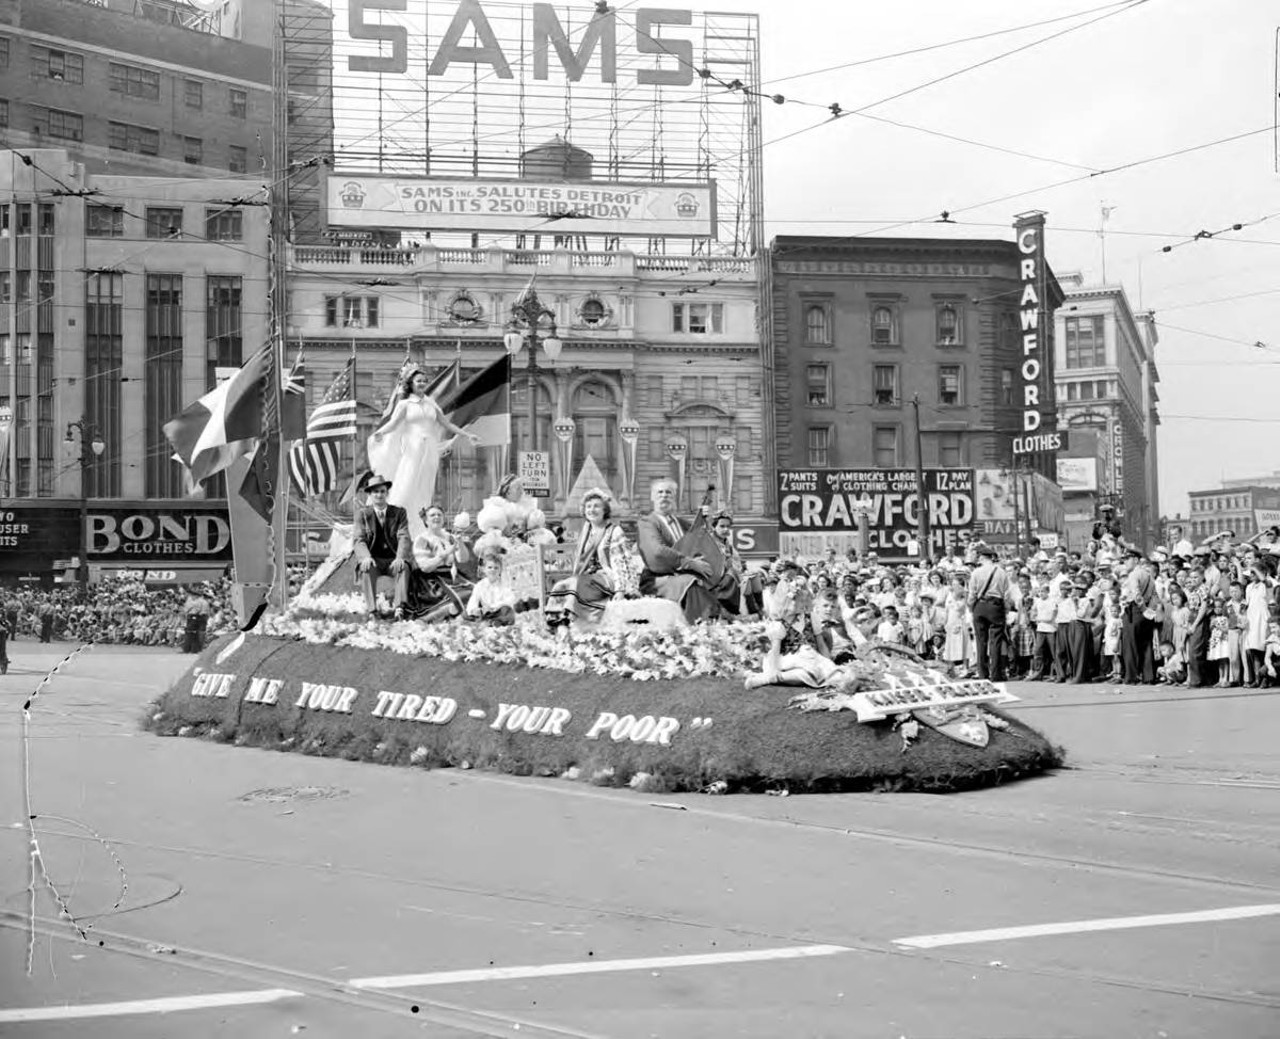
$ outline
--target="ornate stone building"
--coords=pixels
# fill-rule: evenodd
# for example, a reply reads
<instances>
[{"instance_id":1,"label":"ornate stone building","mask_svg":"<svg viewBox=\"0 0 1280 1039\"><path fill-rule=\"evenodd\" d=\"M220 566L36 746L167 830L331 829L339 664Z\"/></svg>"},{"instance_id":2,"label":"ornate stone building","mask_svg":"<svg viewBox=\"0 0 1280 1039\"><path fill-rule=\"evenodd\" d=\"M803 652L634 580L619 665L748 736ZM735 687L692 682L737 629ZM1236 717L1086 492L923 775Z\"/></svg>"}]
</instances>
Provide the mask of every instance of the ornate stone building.
<instances>
[{"instance_id":1,"label":"ornate stone building","mask_svg":"<svg viewBox=\"0 0 1280 1039\"><path fill-rule=\"evenodd\" d=\"M387 249L367 246L293 246L290 255L290 341L305 352L313 399L322 394L331 376L354 351L364 434L375 426L402 362L408 357L436 371L459 357L465 374L476 371L502 356L513 303L530 287L551 312L564 351L553 361L541 347L537 354L537 429L530 432L527 347L513 358L512 451L537 450L550 452L550 493L546 511L553 517L576 514L575 484L605 482L626 514L646 510L651 481L668 475L680 479L684 505L692 509L712 484L715 498L741 517L760 517L764 503L765 481L756 266L751 259L657 255L572 249L564 242L556 249L468 248L415 243ZM442 468L436 495L449 513L475 508L516 461L514 454L458 446ZM539 332L550 336L549 320Z\"/></svg>"}]
</instances>

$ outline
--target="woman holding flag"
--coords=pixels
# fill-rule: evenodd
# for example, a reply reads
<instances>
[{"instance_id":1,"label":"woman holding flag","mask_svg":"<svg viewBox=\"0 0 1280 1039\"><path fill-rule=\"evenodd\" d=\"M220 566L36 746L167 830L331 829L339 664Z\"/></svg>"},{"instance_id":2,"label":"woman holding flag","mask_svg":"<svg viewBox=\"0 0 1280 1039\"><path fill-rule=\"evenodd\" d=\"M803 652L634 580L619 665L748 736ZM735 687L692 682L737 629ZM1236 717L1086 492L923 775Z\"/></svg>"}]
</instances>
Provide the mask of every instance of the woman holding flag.
<instances>
[{"instance_id":1,"label":"woman holding flag","mask_svg":"<svg viewBox=\"0 0 1280 1039\"><path fill-rule=\"evenodd\" d=\"M411 535L415 537L425 532L420 514L432 502L440 455L450 436L464 435L473 444L478 442L479 435L464 430L450 422L429 392L430 380L424 369L417 368L408 373L404 380L400 399L385 424L370 437L367 447L371 469L390 478L393 487L388 502L405 508L409 514Z\"/></svg>"}]
</instances>

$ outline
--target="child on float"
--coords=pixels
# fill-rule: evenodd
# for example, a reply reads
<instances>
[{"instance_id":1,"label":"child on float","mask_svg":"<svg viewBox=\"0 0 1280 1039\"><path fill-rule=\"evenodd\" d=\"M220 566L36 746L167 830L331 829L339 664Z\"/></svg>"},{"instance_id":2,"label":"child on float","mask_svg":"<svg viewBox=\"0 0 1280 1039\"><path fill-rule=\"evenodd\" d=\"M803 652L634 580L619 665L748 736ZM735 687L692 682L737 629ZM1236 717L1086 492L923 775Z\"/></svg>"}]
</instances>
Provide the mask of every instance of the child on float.
<instances>
[{"instance_id":1,"label":"child on float","mask_svg":"<svg viewBox=\"0 0 1280 1039\"><path fill-rule=\"evenodd\" d=\"M465 613L468 620L506 626L514 623L516 601L514 591L502 582L503 561L501 555L495 551L487 551L481 555L480 565L481 579L476 583L467 604Z\"/></svg>"}]
</instances>

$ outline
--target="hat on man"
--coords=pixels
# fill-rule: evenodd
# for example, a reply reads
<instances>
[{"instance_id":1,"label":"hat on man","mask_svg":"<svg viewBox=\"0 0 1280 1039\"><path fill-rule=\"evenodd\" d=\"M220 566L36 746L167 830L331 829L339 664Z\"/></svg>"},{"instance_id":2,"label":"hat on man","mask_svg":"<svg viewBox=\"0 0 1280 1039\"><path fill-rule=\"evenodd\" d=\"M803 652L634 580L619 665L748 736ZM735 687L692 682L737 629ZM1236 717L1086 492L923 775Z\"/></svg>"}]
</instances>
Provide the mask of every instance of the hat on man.
<instances>
[{"instance_id":1,"label":"hat on man","mask_svg":"<svg viewBox=\"0 0 1280 1039\"><path fill-rule=\"evenodd\" d=\"M1195 557L1204 557L1212 555L1212 549L1206 546L1200 546L1195 548L1193 553Z\"/></svg>"},{"instance_id":2,"label":"hat on man","mask_svg":"<svg viewBox=\"0 0 1280 1039\"><path fill-rule=\"evenodd\" d=\"M1123 554L1123 558L1128 559L1133 559L1142 560L1144 557L1143 553L1140 549L1133 547L1128 547Z\"/></svg>"},{"instance_id":3,"label":"hat on man","mask_svg":"<svg viewBox=\"0 0 1280 1039\"><path fill-rule=\"evenodd\" d=\"M973 547L977 555L990 558L997 558L998 554L995 548L989 544L984 542L979 542Z\"/></svg>"},{"instance_id":4,"label":"hat on man","mask_svg":"<svg viewBox=\"0 0 1280 1039\"><path fill-rule=\"evenodd\" d=\"M363 490L370 493L380 488L390 488L392 485L391 480L376 474L372 474L368 479Z\"/></svg>"}]
</instances>

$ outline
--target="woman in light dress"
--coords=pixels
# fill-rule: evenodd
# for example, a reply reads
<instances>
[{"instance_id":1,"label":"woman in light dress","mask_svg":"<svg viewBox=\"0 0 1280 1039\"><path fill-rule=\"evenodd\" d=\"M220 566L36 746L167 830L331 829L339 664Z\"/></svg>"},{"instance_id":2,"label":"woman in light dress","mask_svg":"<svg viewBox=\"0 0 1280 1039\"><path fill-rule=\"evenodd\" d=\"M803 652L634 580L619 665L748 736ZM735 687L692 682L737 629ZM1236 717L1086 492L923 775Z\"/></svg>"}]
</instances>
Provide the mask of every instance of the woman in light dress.
<instances>
[{"instance_id":1,"label":"woman in light dress","mask_svg":"<svg viewBox=\"0 0 1280 1039\"><path fill-rule=\"evenodd\" d=\"M1255 564L1250 575L1251 579L1245 591L1245 628L1243 634L1243 641L1248 668L1246 674L1247 679L1252 686L1261 687L1262 664L1267 643L1271 584L1267 568L1261 564Z\"/></svg>"},{"instance_id":2,"label":"woman in light dress","mask_svg":"<svg viewBox=\"0 0 1280 1039\"><path fill-rule=\"evenodd\" d=\"M585 521L579 536L572 575L557 582L548 597L545 612L549 624L567 623L572 619L595 621L601 617L608 602L616 597L639 595L640 562L621 525L611 520L612 506L607 492L595 488L584 495L582 506Z\"/></svg>"},{"instance_id":3,"label":"woman in light dress","mask_svg":"<svg viewBox=\"0 0 1280 1039\"><path fill-rule=\"evenodd\" d=\"M369 438L367 449L372 471L392 482L388 503L404 507L408 511L411 535L420 535L425 530L420 513L432 500L441 451L451 436L462 435L475 444L479 439L478 435L461 429L448 420L428 391L430 381L424 369L413 369L404 381L402 395L386 423Z\"/></svg>"},{"instance_id":4,"label":"woman in light dress","mask_svg":"<svg viewBox=\"0 0 1280 1039\"><path fill-rule=\"evenodd\" d=\"M969 613L965 583L961 578L953 578L949 597L945 605L945 619L944 624L945 642L942 654L944 661L961 670L973 668L973 661L970 631L972 620Z\"/></svg>"}]
</instances>

